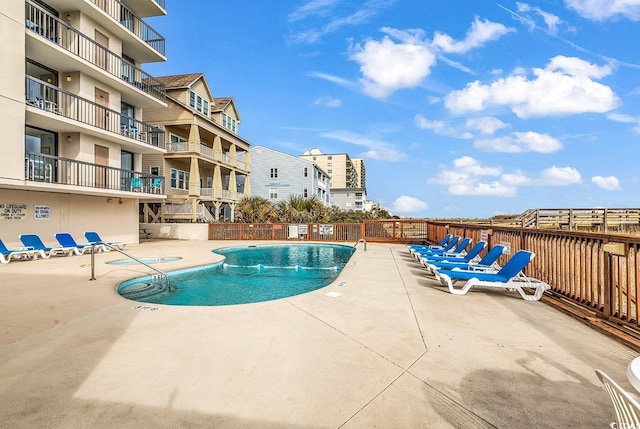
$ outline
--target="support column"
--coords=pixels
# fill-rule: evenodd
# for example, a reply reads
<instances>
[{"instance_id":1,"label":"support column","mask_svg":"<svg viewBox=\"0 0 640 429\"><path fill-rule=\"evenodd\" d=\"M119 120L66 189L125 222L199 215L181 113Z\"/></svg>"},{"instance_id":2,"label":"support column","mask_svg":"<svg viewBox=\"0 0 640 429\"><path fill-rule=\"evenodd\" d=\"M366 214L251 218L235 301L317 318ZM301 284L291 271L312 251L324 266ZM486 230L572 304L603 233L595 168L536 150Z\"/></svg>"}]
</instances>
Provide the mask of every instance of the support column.
<instances>
[{"instance_id":1,"label":"support column","mask_svg":"<svg viewBox=\"0 0 640 429\"><path fill-rule=\"evenodd\" d=\"M201 141L199 131L199 127L194 122L190 127L189 135L188 140L188 152L194 152L199 153L199 146Z\"/></svg>"},{"instance_id":2,"label":"support column","mask_svg":"<svg viewBox=\"0 0 640 429\"><path fill-rule=\"evenodd\" d=\"M214 201L213 204L215 208L215 218L216 222L220 222L220 211L222 204L222 202L218 201Z\"/></svg>"},{"instance_id":3,"label":"support column","mask_svg":"<svg viewBox=\"0 0 640 429\"><path fill-rule=\"evenodd\" d=\"M190 161L190 168L189 189L189 193L188 193L190 197L200 197L200 179L199 164L197 156L191 156Z\"/></svg>"}]
</instances>

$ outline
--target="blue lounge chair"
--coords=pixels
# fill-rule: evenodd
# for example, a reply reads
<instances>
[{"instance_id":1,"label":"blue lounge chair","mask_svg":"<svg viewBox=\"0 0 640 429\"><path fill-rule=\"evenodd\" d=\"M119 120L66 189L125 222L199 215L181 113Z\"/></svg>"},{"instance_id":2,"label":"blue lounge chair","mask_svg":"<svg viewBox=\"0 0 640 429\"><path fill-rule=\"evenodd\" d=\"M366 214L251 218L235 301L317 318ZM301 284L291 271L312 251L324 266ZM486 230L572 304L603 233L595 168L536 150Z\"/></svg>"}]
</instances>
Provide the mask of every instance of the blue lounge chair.
<instances>
[{"instance_id":1,"label":"blue lounge chair","mask_svg":"<svg viewBox=\"0 0 640 429\"><path fill-rule=\"evenodd\" d=\"M436 248L430 248L430 246L424 246L420 248L414 248L410 249L411 254L418 260L423 255L429 253L438 254L442 254L452 250L458 243L461 238L460 236L454 236L444 247L440 249Z\"/></svg>"},{"instance_id":2,"label":"blue lounge chair","mask_svg":"<svg viewBox=\"0 0 640 429\"><path fill-rule=\"evenodd\" d=\"M471 270L491 272L491 271L496 272L500 269L496 262L504 252L505 248L503 245L496 245L482 258L477 263L471 262L464 262L451 260L447 261L428 261L425 265L426 268L439 279L437 271L441 269L452 269Z\"/></svg>"},{"instance_id":3,"label":"blue lounge chair","mask_svg":"<svg viewBox=\"0 0 640 429\"><path fill-rule=\"evenodd\" d=\"M0 263L8 263L14 259L37 259L37 256L45 257L44 253L31 248L26 247L18 249L8 249L4 243L0 239Z\"/></svg>"},{"instance_id":4,"label":"blue lounge chair","mask_svg":"<svg viewBox=\"0 0 640 429\"><path fill-rule=\"evenodd\" d=\"M107 242L101 239L98 233L93 231L88 231L84 233L85 237L90 244L104 244L109 245L102 248L106 251L110 250L109 246L116 247L121 250L124 250L125 246L125 242Z\"/></svg>"},{"instance_id":5,"label":"blue lounge chair","mask_svg":"<svg viewBox=\"0 0 640 429\"><path fill-rule=\"evenodd\" d=\"M474 246L472 248L468 253L460 252L459 253L451 252L451 254L437 255L426 255L420 259L422 264L426 266L428 262L444 261L448 261L462 263L471 263L480 253L488 244L484 241L480 241Z\"/></svg>"},{"instance_id":6,"label":"blue lounge chair","mask_svg":"<svg viewBox=\"0 0 640 429\"><path fill-rule=\"evenodd\" d=\"M451 234L446 234L443 238L438 244L434 245L427 245L411 244L407 245L408 249L417 248L425 248L440 249L442 248L448 243L452 236Z\"/></svg>"},{"instance_id":7,"label":"blue lounge chair","mask_svg":"<svg viewBox=\"0 0 640 429\"><path fill-rule=\"evenodd\" d=\"M472 238L466 238L457 241L455 246L447 250L428 250L426 251L416 250L415 255L414 255L419 262L423 258L427 258L430 256L464 256L464 253L469 244L472 242Z\"/></svg>"},{"instance_id":8,"label":"blue lounge chair","mask_svg":"<svg viewBox=\"0 0 640 429\"><path fill-rule=\"evenodd\" d=\"M49 247L44 244L38 235L34 234L23 234L19 236L20 241L26 246L38 251L42 251L43 258L48 258L57 255L62 254L66 256L70 256L74 250L73 248L59 247Z\"/></svg>"},{"instance_id":9,"label":"blue lounge chair","mask_svg":"<svg viewBox=\"0 0 640 429\"><path fill-rule=\"evenodd\" d=\"M522 271L536 255L532 252L523 250L519 250L510 259L497 273L491 273L468 270L440 270L438 272L441 283L449 288L450 293L458 295L466 294L473 287L486 287L513 290L518 291L522 298L528 301L539 300L544 292L550 288L549 285L536 279L532 279L525 276ZM524 287L536 289L533 295L527 294L523 289ZM454 288L454 284L461 281L467 281L462 288Z\"/></svg>"},{"instance_id":10,"label":"blue lounge chair","mask_svg":"<svg viewBox=\"0 0 640 429\"><path fill-rule=\"evenodd\" d=\"M92 246L90 243L84 244L78 244L72 236L68 233L64 232L55 234L55 237L59 244L64 248L68 248L73 249L72 251L78 255L81 255L88 252L91 253Z\"/></svg>"}]
</instances>

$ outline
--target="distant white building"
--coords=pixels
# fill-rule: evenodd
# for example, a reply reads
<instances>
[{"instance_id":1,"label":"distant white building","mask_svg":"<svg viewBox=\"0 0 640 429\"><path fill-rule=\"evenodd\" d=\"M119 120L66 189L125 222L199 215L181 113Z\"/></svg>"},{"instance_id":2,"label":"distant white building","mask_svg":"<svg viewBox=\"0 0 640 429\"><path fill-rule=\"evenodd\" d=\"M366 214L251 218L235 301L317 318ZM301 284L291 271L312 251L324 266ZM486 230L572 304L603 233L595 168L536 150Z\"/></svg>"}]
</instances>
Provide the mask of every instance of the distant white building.
<instances>
[{"instance_id":1,"label":"distant white building","mask_svg":"<svg viewBox=\"0 0 640 429\"><path fill-rule=\"evenodd\" d=\"M332 205L344 210L351 210L359 212L364 212L371 207L367 205L366 196L366 188L331 188L331 205Z\"/></svg>"},{"instance_id":2,"label":"distant white building","mask_svg":"<svg viewBox=\"0 0 640 429\"><path fill-rule=\"evenodd\" d=\"M366 196L366 170L364 160L359 158L351 158L347 153L340 153L324 154L318 149L312 149L304 152L300 158L309 160L317 164L331 176L331 196L330 201L332 205L344 210L352 210L360 212L367 211Z\"/></svg>"},{"instance_id":3,"label":"distant white building","mask_svg":"<svg viewBox=\"0 0 640 429\"><path fill-rule=\"evenodd\" d=\"M252 162L252 169L249 177L252 196L260 196L272 202L288 199L290 195L302 196L306 198L316 197L328 207L331 203L330 178L328 174L312 161L293 156L262 146L253 146L249 151Z\"/></svg>"}]
</instances>

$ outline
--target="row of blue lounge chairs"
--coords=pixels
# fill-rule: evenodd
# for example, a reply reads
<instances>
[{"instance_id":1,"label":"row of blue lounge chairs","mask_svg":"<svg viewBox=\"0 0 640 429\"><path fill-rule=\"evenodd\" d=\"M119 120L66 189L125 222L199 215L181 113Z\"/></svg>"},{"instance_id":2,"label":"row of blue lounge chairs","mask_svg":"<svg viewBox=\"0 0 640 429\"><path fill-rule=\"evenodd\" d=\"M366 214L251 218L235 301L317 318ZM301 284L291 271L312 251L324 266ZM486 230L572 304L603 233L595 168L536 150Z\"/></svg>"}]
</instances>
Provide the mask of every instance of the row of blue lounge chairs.
<instances>
[{"instance_id":1,"label":"row of blue lounge chairs","mask_svg":"<svg viewBox=\"0 0 640 429\"><path fill-rule=\"evenodd\" d=\"M476 244L467 252L467 248L471 245L472 239L447 234L438 245L408 245L409 251L425 268L428 274L433 276L449 289L450 293L458 295L466 294L473 287L485 287L512 290L516 291L526 300L539 300L545 291L550 289L550 285L539 280L525 276L523 271L535 256L533 252L519 249L507 262L504 266L500 267L497 261L505 251L505 247L501 245L494 246L482 257L478 256L487 246L487 242L481 241ZM529 288L534 290L533 294L527 294L523 288ZM465 282L462 287L455 286L461 282Z\"/></svg>"},{"instance_id":2,"label":"row of blue lounge chairs","mask_svg":"<svg viewBox=\"0 0 640 429\"><path fill-rule=\"evenodd\" d=\"M84 233L87 243L78 243L71 234L65 232L54 234L59 245L50 247L44 244L41 238L36 234L21 234L19 238L24 247L12 249L8 249L0 239L0 263L8 263L13 260L34 260L38 258L48 259L52 256L61 255L67 256L76 255L81 255L85 253L90 252L95 248L98 251L109 251L113 247L124 249L125 243L121 242L106 242L101 239L98 233L90 231Z\"/></svg>"}]
</instances>

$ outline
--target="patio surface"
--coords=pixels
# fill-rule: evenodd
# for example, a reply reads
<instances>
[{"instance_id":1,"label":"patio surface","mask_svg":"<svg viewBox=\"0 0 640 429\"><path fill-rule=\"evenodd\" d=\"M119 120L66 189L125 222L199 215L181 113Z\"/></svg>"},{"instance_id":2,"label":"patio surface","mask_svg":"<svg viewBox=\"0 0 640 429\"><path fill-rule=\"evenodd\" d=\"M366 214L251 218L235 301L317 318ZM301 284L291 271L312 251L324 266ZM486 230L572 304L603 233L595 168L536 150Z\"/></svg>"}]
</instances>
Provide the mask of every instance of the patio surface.
<instances>
[{"instance_id":1,"label":"patio surface","mask_svg":"<svg viewBox=\"0 0 640 429\"><path fill-rule=\"evenodd\" d=\"M464 296L455 296L425 275L425 271L411 258L405 246L368 243L366 252L362 243L335 283L310 293L270 302L216 307L176 307L150 304L154 311L135 309L139 304L122 298L114 291L118 282L151 272L145 267L104 265L107 261L126 258L115 252L96 255L96 281L90 281L90 255L18 262L0 266L0 428L159 428L198 427L235 428L472 428L557 427L607 428L614 419L613 405L593 370L602 369L626 389L633 391L625 376L627 365L637 353L543 303L523 301L516 293L497 291L472 291ZM128 246L126 251L137 257L182 256L182 260L155 265L165 271L215 262L211 249L248 242L180 241L155 240Z\"/></svg>"}]
</instances>

